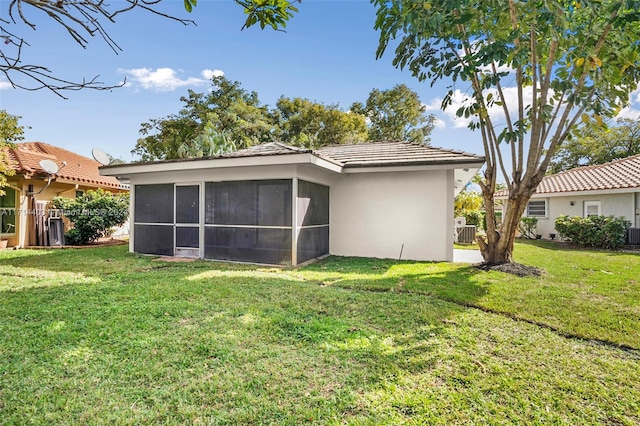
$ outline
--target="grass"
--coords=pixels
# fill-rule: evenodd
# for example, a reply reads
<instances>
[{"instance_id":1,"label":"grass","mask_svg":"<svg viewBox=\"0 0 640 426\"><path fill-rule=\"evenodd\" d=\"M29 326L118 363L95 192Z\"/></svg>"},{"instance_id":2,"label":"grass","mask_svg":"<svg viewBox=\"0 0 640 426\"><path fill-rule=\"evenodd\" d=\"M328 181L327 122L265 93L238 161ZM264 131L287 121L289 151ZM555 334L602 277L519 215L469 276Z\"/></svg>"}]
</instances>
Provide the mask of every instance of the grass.
<instances>
[{"instance_id":1,"label":"grass","mask_svg":"<svg viewBox=\"0 0 640 426\"><path fill-rule=\"evenodd\" d=\"M519 278L496 272L481 272L462 265L365 259L333 258L296 270L203 262L168 263L126 253L126 246L76 250L0 251L0 423L5 424L589 424L640 424L640 313L638 309L640 265L637 254L560 250L555 245L538 242L517 244L516 260L546 269L545 277Z\"/></svg>"}]
</instances>

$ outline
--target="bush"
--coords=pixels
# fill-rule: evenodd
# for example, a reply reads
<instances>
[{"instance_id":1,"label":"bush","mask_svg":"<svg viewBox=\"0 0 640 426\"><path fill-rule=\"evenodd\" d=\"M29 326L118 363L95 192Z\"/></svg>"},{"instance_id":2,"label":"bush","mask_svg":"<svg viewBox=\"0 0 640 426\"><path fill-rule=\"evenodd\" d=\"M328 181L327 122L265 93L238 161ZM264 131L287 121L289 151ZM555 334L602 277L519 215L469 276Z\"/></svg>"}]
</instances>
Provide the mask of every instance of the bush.
<instances>
[{"instance_id":1,"label":"bush","mask_svg":"<svg viewBox=\"0 0 640 426\"><path fill-rule=\"evenodd\" d=\"M61 197L54 198L52 204L54 208L62 210L65 217L74 225L65 235L65 243L71 245L84 245L109 235L113 227L123 225L128 216L129 198L128 194L113 194L99 189L89 191L74 200Z\"/></svg>"},{"instance_id":2,"label":"bush","mask_svg":"<svg viewBox=\"0 0 640 426\"><path fill-rule=\"evenodd\" d=\"M538 218L534 217L522 217L519 224L518 228L521 234L525 237L529 239L536 239L536 232L537 228Z\"/></svg>"},{"instance_id":3,"label":"bush","mask_svg":"<svg viewBox=\"0 0 640 426\"><path fill-rule=\"evenodd\" d=\"M473 225L480 229L484 229L485 220L483 211L475 210L460 210L456 216L457 217L461 216L465 218L467 225Z\"/></svg>"},{"instance_id":4,"label":"bush","mask_svg":"<svg viewBox=\"0 0 640 426\"><path fill-rule=\"evenodd\" d=\"M557 218L555 222L555 228L562 238L569 238L574 243L583 247L590 247L606 249L618 249L624 245L626 229L631 226L631 223L623 217L616 218L613 216L594 216L583 218L577 216L571 217L564 215Z\"/></svg>"}]
</instances>

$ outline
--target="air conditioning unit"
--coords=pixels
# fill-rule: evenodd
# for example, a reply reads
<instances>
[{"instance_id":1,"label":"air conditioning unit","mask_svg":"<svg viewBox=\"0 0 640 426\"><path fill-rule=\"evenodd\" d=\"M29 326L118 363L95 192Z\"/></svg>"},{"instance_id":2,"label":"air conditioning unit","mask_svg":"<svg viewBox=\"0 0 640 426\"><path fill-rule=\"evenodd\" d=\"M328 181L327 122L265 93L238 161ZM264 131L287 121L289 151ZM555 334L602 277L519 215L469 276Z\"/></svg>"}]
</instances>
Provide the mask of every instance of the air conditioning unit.
<instances>
[{"instance_id":1,"label":"air conditioning unit","mask_svg":"<svg viewBox=\"0 0 640 426\"><path fill-rule=\"evenodd\" d=\"M628 244L635 245L640 245L640 228L628 228L626 234L626 240Z\"/></svg>"},{"instance_id":2,"label":"air conditioning unit","mask_svg":"<svg viewBox=\"0 0 640 426\"><path fill-rule=\"evenodd\" d=\"M458 242L468 244L475 242L476 233L477 227L472 225L467 225L462 227L458 228Z\"/></svg>"}]
</instances>

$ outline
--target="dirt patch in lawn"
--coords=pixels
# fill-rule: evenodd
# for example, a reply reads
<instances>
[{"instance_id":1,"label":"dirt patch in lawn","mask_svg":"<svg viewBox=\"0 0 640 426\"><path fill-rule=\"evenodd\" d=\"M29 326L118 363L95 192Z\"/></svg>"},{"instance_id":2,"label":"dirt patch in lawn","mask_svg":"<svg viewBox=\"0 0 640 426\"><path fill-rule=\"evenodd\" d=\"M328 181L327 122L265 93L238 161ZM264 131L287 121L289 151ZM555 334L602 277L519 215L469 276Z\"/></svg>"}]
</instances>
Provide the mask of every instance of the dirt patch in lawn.
<instances>
[{"instance_id":1,"label":"dirt patch in lawn","mask_svg":"<svg viewBox=\"0 0 640 426\"><path fill-rule=\"evenodd\" d=\"M495 265L493 264L482 263L477 265L477 268L487 271L492 270L508 273L521 277L535 277L543 275L543 270L536 267L524 265L519 263L513 262Z\"/></svg>"}]
</instances>

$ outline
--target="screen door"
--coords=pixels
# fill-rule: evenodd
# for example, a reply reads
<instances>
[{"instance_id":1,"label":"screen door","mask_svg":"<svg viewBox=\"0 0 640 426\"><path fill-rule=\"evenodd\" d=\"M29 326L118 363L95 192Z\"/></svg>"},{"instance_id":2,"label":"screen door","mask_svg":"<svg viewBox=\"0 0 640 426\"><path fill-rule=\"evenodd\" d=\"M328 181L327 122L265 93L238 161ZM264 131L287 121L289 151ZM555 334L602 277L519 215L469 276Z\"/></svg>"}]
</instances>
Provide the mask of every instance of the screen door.
<instances>
[{"instance_id":1,"label":"screen door","mask_svg":"<svg viewBox=\"0 0 640 426\"><path fill-rule=\"evenodd\" d=\"M200 225L200 185L176 185L175 190L175 251L177 256L200 257L199 245Z\"/></svg>"}]
</instances>

